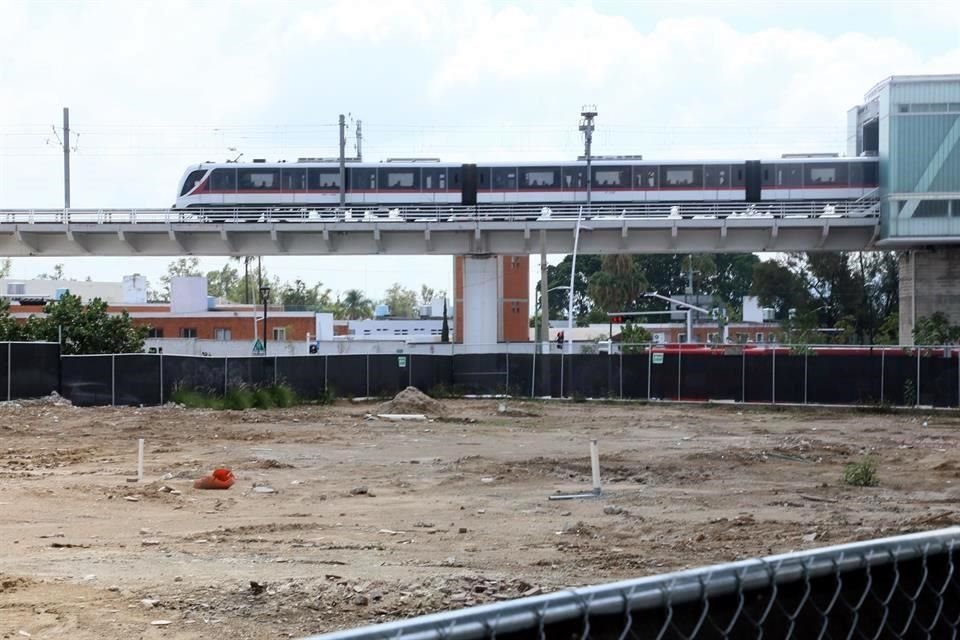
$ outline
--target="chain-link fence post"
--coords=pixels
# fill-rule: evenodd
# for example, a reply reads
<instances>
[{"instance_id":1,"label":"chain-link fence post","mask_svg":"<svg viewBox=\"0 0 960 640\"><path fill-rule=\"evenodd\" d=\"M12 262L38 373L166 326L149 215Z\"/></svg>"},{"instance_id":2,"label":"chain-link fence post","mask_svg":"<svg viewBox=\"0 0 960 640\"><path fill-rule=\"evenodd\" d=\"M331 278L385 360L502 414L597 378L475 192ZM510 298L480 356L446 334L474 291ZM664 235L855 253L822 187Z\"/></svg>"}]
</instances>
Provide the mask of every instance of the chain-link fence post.
<instances>
[{"instance_id":1,"label":"chain-link fence post","mask_svg":"<svg viewBox=\"0 0 960 640\"><path fill-rule=\"evenodd\" d=\"M565 365L565 356L563 348L561 347L561 354L560 385L560 399L565 397L564 393L565 389L564 385L565 381L565 373L564 369Z\"/></svg>"},{"instance_id":2,"label":"chain-link fence post","mask_svg":"<svg viewBox=\"0 0 960 640\"><path fill-rule=\"evenodd\" d=\"M772 357L771 364L771 403L775 405L776 403L776 387L775 389L776 381L776 345L771 350Z\"/></svg>"},{"instance_id":3,"label":"chain-link fence post","mask_svg":"<svg viewBox=\"0 0 960 640\"><path fill-rule=\"evenodd\" d=\"M164 384L163 361L163 354L160 350L159 357L159 391L160 405L162 406L164 403Z\"/></svg>"},{"instance_id":4,"label":"chain-link fence post","mask_svg":"<svg viewBox=\"0 0 960 640\"><path fill-rule=\"evenodd\" d=\"M647 358L647 400L650 401L651 399L652 381L652 345L648 345L645 350Z\"/></svg>"},{"instance_id":5,"label":"chain-link fence post","mask_svg":"<svg viewBox=\"0 0 960 640\"><path fill-rule=\"evenodd\" d=\"M682 346L678 350L678 360L677 387L676 400L679 401L681 397L681 390L682 368L682 355L683 351Z\"/></svg>"},{"instance_id":6,"label":"chain-link fence post","mask_svg":"<svg viewBox=\"0 0 960 640\"><path fill-rule=\"evenodd\" d=\"M324 372L323 381L324 387L323 389L325 394L327 393L329 386L328 364L329 354L324 354Z\"/></svg>"},{"instance_id":7,"label":"chain-link fence post","mask_svg":"<svg viewBox=\"0 0 960 640\"><path fill-rule=\"evenodd\" d=\"M111 354L111 406L116 406L116 354Z\"/></svg>"},{"instance_id":8,"label":"chain-link fence post","mask_svg":"<svg viewBox=\"0 0 960 640\"><path fill-rule=\"evenodd\" d=\"M804 404L806 405L808 402L808 391L809 377L808 373L809 353L809 349L804 349Z\"/></svg>"},{"instance_id":9,"label":"chain-link fence post","mask_svg":"<svg viewBox=\"0 0 960 640\"><path fill-rule=\"evenodd\" d=\"M741 345L741 357L742 361L741 370L741 396L742 394L741 402L745 404L746 390L746 352L745 348Z\"/></svg>"},{"instance_id":10,"label":"chain-link fence post","mask_svg":"<svg viewBox=\"0 0 960 640\"><path fill-rule=\"evenodd\" d=\"M275 354L273 363L274 367L274 370L273 375L274 373L274 378L273 382L275 387L278 383L278 359L276 355Z\"/></svg>"},{"instance_id":11,"label":"chain-link fence post","mask_svg":"<svg viewBox=\"0 0 960 640\"><path fill-rule=\"evenodd\" d=\"M12 345L9 341L7 344L8 357L7 358L7 399L8 401L12 400Z\"/></svg>"},{"instance_id":12,"label":"chain-link fence post","mask_svg":"<svg viewBox=\"0 0 960 640\"><path fill-rule=\"evenodd\" d=\"M370 379L369 356L368 352L365 356L365 395L368 399L370 396Z\"/></svg>"},{"instance_id":13,"label":"chain-link fence post","mask_svg":"<svg viewBox=\"0 0 960 640\"><path fill-rule=\"evenodd\" d=\"M921 348L918 347L916 351L917 355L916 362L916 383L914 395L914 407L918 407L920 403L921 387L920 364L921 352Z\"/></svg>"},{"instance_id":14,"label":"chain-link fence post","mask_svg":"<svg viewBox=\"0 0 960 640\"><path fill-rule=\"evenodd\" d=\"M224 357L224 369L223 390L223 394L225 397L228 392L229 386L229 378L228 374L229 370L229 357Z\"/></svg>"},{"instance_id":15,"label":"chain-link fence post","mask_svg":"<svg viewBox=\"0 0 960 640\"><path fill-rule=\"evenodd\" d=\"M885 356L886 350L881 348L881 364L880 387L880 404L883 405L885 397Z\"/></svg>"},{"instance_id":16,"label":"chain-link fence post","mask_svg":"<svg viewBox=\"0 0 960 640\"><path fill-rule=\"evenodd\" d=\"M623 349L621 344L618 351L619 369L619 397L622 401L623 397ZM612 336L611 338L611 348L613 348ZM960 359L957 360L960 362Z\"/></svg>"},{"instance_id":17,"label":"chain-link fence post","mask_svg":"<svg viewBox=\"0 0 960 640\"><path fill-rule=\"evenodd\" d=\"M506 346L506 357L505 388L505 394L510 396L510 346L509 341Z\"/></svg>"}]
</instances>

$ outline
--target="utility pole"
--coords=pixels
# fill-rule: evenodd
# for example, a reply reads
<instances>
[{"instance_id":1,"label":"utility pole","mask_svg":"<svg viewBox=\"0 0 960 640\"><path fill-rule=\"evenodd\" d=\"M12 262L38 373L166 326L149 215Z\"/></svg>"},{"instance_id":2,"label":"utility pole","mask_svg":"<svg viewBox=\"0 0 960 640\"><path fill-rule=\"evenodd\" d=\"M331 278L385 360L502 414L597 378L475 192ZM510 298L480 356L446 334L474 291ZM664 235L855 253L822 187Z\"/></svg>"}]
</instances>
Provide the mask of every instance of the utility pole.
<instances>
[{"instance_id":1,"label":"utility pole","mask_svg":"<svg viewBox=\"0 0 960 640\"><path fill-rule=\"evenodd\" d=\"M356 128L356 153L357 161L362 163L362 121L357 119Z\"/></svg>"},{"instance_id":2,"label":"utility pole","mask_svg":"<svg viewBox=\"0 0 960 640\"><path fill-rule=\"evenodd\" d=\"M63 107L63 142L64 164L64 209L70 209L70 141L69 118L69 108Z\"/></svg>"},{"instance_id":3,"label":"utility pole","mask_svg":"<svg viewBox=\"0 0 960 640\"><path fill-rule=\"evenodd\" d=\"M345 116L340 113L339 120L339 202L340 208L345 208L345 159L346 137L346 129Z\"/></svg>"},{"instance_id":4,"label":"utility pole","mask_svg":"<svg viewBox=\"0 0 960 640\"><path fill-rule=\"evenodd\" d=\"M587 210L589 214L591 210L592 188L592 157L591 152L592 142L592 138L594 130L594 119L597 115L597 110L596 105L584 105L581 112L581 120L579 129L584 135L586 164L587 168L586 184L587 186Z\"/></svg>"}]
</instances>

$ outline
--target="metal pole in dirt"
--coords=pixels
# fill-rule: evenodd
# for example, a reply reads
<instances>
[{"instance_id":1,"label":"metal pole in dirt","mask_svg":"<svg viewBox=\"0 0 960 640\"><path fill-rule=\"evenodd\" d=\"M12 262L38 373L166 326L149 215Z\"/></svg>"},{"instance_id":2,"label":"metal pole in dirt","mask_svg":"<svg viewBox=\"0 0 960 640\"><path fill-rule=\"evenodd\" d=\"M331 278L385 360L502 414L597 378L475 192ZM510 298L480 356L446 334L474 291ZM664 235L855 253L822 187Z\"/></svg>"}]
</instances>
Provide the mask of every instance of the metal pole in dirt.
<instances>
[{"instance_id":1,"label":"metal pole in dirt","mask_svg":"<svg viewBox=\"0 0 960 640\"><path fill-rule=\"evenodd\" d=\"M229 358L224 356L224 371L223 392L224 396L228 393L228 378Z\"/></svg>"},{"instance_id":2,"label":"metal pole in dirt","mask_svg":"<svg viewBox=\"0 0 960 640\"><path fill-rule=\"evenodd\" d=\"M370 380L369 357L369 352L365 356L365 382L366 386L365 394L369 399L370 393Z\"/></svg>"},{"instance_id":3,"label":"metal pole in dirt","mask_svg":"<svg viewBox=\"0 0 960 640\"><path fill-rule=\"evenodd\" d=\"M140 438L138 441L138 452L137 475L137 482L143 482L144 449L144 439Z\"/></svg>"},{"instance_id":4,"label":"metal pole in dirt","mask_svg":"<svg viewBox=\"0 0 960 640\"><path fill-rule=\"evenodd\" d=\"M565 380L564 369L565 363L564 356L565 354L561 348L561 367L560 371L561 375L560 386L560 398L566 397L564 395L564 384Z\"/></svg>"},{"instance_id":5,"label":"metal pole in dirt","mask_svg":"<svg viewBox=\"0 0 960 640\"><path fill-rule=\"evenodd\" d=\"M114 406L116 405L116 369L115 365L116 361L116 356L115 354L111 356L111 405Z\"/></svg>"},{"instance_id":6,"label":"metal pole in dirt","mask_svg":"<svg viewBox=\"0 0 960 640\"><path fill-rule=\"evenodd\" d=\"M808 375L808 371L809 351L805 349L804 372L804 404L808 404L808 383L809 379Z\"/></svg>"},{"instance_id":7,"label":"metal pole in dirt","mask_svg":"<svg viewBox=\"0 0 960 640\"><path fill-rule=\"evenodd\" d=\"M590 443L591 467L592 473L593 494L597 495L601 495L601 486L599 460L598 448L596 439L592 439Z\"/></svg>"},{"instance_id":8,"label":"metal pole in dirt","mask_svg":"<svg viewBox=\"0 0 960 640\"><path fill-rule=\"evenodd\" d=\"M7 401L12 400L12 345L8 341L7 345L8 349L7 364L7 378L8 382L7 387Z\"/></svg>"}]
</instances>

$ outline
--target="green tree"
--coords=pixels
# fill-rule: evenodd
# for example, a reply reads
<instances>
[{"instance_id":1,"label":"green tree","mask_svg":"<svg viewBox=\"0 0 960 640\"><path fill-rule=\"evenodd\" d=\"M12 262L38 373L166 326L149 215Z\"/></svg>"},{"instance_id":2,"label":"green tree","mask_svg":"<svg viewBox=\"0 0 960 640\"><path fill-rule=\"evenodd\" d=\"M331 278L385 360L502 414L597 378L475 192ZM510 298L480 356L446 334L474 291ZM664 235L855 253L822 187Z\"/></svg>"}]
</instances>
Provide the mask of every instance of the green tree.
<instances>
[{"instance_id":1,"label":"green tree","mask_svg":"<svg viewBox=\"0 0 960 640\"><path fill-rule=\"evenodd\" d=\"M425 284L422 283L420 293L420 302L423 304L430 304L437 295L436 291L432 288Z\"/></svg>"},{"instance_id":2,"label":"green tree","mask_svg":"<svg viewBox=\"0 0 960 640\"><path fill-rule=\"evenodd\" d=\"M924 346L928 345L933 346L951 344L960 341L960 327L950 324L946 315L942 312L938 311L929 316L921 317L916 321L913 332L914 341L916 345Z\"/></svg>"},{"instance_id":3,"label":"green tree","mask_svg":"<svg viewBox=\"0 0 960 640\"><path fill-rule=\"evenodd\" d=\"M643 351L652 341L652 335L643 327L638 324L629 323L622 326L620 336L620 341L624 353L637 353Z\"/></svg>"},{"instance_id":4,"label":"green tree","mask_svg":"<svg viewBox=\"0 0 960 640\"><path fill-rule=\"evenodd\" d=\"M27 331L32 339L56 342L61 340L61 351L65 354L129 353L141 353L148 328L134 326L126 310L118 314L107 314L107 304L98 298L83 306L79 297L68 293L56 301L50 302L44 307L45 316L31 317L27 324Z\"/></svg>"},{"instance_id":5,"label":"green tree","mask_svg":"<svg viewBox=\"0 0 960 640\"><path fill-rule=\"evenodd\" d=\"M220 269L216 270L208 271L206 275L208 288L208 294L225 300L229 302L239 303L244 302L244 283L242 277L237 270L229 262Z\"/></svg>"},{"instance_id":6,"label":"green tree","mask_svg":"<svg viewBox=\"0 0 960 640\"><path fill-rule=\"evenodd\" d=\"M321 282L308 288L302 280L298 279L291 285L286 283L280 287L280 301L286 306L296 306L303 307L308 310L319 311L328 311L333 309L333 303L331 299L331 291L327 289L323 290Z\"/></svg>"},{"instance_id":7,"label":"green tree","mask_svg":"<svg viewBox=\"0 0 960 640\"><path fill-rule=\"evenodd\" d=\"M355 289L351 289L346 292L343 299L340 303L342 307L342 316L346 319L354 320L359 319L368 318L372 316L372 309L373 305L372 301L365 297L362 291Z\"/></svg>"},{"instance_id":8,"label":"green tree","mask_svg":"<svg viewBox=\"0 0 960 640\"><path fill-rule=\"evenodd\" d=\"M602 257L601 264L601 269L590 277L587 292L593 303L604 312L631 311L635 306L638 298L645 290L647 286L647 281L638 264L628 255L610 255Z\"/></svg>"},{"instance_id":9,"label":"green tree","mask_svg":"<svg viewBox=\"0 0 960 640\"><path fill-rule=\"evenodd\" d=\"M10 258L4 258L0 260L0 278L8 277L11 271L12 267L12 262Z\"/></svg>"},{"instance_id":10,"label":"green tree","mask_svg":"<svg viewBox=\"0 0 960 640\"><path fill-rule=\"evenodd\" d=\"M0 302L0 342L28 340L29 336L25 325L17 322L10 313L9 301L3 298Z\"/></svg>"},{"instance_id":11,"label":"green tree","mask_svg":"<svg viewBox=\"0 0 960 640\"><path fill-rule=\"evenodd\" d=\"M776 261L771 260L760 262L754 265L751 293L758 297L761 305L773 307L777 318L783 320L788 318L789 309L805 309L809 307L811 297L803 278L786 264L782 264Z\"/></svg>"},{"instance_id":12,"label":"green tree","mask_svg":"<svg viewBox=\"0 0 960 640\"><path fill-rule=\"evenodd\" d=\"M417 295L414 290L403 287L398 283L394 283L386 292L383 303L389 306L391 316L399 318L411 318L416 315Z\"/></svg>"},{"instance_id":13,"label":"green tree","mask_svg":"<svg viewBox=\"0 0 960 640\"><path fill-rule=\"evenodd\" d=\"M713 256L714 266L712 275L707 278L704 284L704 291L714 296L715 300L727 308L729 316L741 317L742 311L742 298L750 295L753 278L754 266L760 262L760 258L753 254L720 254Z\"/></svg>"}]
</instances>

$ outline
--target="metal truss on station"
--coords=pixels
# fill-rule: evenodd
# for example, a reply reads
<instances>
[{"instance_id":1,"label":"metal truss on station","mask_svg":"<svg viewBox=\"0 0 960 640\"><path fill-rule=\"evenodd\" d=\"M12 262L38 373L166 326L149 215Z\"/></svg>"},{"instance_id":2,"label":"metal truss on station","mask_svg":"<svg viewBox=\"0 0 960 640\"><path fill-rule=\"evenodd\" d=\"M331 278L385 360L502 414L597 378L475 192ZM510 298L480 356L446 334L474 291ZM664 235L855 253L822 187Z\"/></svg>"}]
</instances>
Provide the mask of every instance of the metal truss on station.
<instances>
[{"instance_id":1,"label":"metal truss on station","mask_svg":"<svg viewBox=\"0 0 960 640\"><path fill-rule=\"evenodd\" d=\"M529 205L431 206L353 209L70 209L0 210L0 255L12 256L333 255L458 255L521 254L570 252L579 227L579 252L587 254L861 250L873 247L879 232L879 200L872 197L843 201L770 201L750 204L739 202L653 202L624 205L555 205L551 207Z\"/></svg>"}]
</instances>

